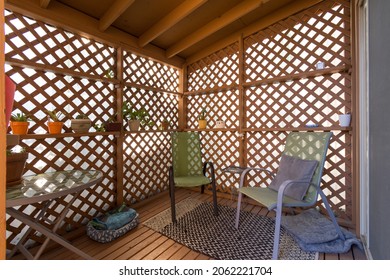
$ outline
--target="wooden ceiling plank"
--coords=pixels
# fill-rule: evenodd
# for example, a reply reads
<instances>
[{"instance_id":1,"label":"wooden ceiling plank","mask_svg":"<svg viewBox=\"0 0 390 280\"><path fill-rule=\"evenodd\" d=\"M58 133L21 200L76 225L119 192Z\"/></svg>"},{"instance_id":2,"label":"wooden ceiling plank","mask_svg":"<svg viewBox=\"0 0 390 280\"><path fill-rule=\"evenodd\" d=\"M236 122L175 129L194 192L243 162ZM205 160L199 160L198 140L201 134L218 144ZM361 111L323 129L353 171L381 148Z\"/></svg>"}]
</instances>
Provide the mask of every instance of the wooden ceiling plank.
<instances>
[{"instance_id":1,"label":"wooden ceiling plank","mask_svg":"<svg viewBox=\"0 0 390 280\"><path fill-rule=\"evenodd\" d=\"M186 37L169 48L167 50L166 54L168 58L172 57L182 51L190 47L206 37L228 25L243 16L257 8L262 4L262 0L247 0L237 5L225 13L221 16L215 19L210 22Z\"/></svg>"},{"instance_id":2,"label":"wooden ceiling plank","mask_svg":"<svg viewBox=\"0 0 390 280\"><path fill-rule=\"evenodd\" d=\"M40 0L40 7L46 9L47 9L49 5L51 0Z\"/></svg>"},{"instance_id":3,"label":"wooden ceiling plank","mask_svg":"<svg viewBox=\"0 0 390 280\"><path fill-rule=\"evenodd\" d=\"M154 39L173 26L195 10L208 1L209 0L187 0L181 4L160 20L156 23L139 37L139 42L140 48L148 44Z\"/></svg>"},{"instance_id":4,"label":"wooden ceiling plank","mask_svg":"<svg viewBox=\"0 0 390 280\"><path fill-rule=\"evenodd\" d=\"M104 31L129 7L136 1L134 0L116 0L100 19L99 24L99 29L100 31Z\"/></svg>"},{"instance_id":5,"label":"wooden ceiling plank","mask_svg":"<svg viewBox=\"0 0 390 280\"><path fill-rule=\"evenodd\" d=\"M296 0L289 4L278 9L270 14L237 32L234 33L224 39L212 44L198 52L192 55L186 59L186 63L189 64L193 63L204 57L205 57L237 41L237 38L242 35L244 38L265 28L292 15L324 1L325 0Z\"/></svg>"}]
</instances>

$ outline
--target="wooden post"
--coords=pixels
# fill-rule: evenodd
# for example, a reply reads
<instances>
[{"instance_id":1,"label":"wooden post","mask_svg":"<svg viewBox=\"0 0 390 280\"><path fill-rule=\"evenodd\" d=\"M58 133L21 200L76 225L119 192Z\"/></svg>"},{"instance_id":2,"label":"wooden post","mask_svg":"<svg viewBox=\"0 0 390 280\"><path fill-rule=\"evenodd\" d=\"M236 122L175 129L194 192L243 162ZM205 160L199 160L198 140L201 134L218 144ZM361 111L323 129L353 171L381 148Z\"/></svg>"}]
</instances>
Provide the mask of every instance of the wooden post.
<instances>
[{"instance_id":1,"label":"wooden post","mask_svg":"<svg viewBox=\"0 0 390 280\"><path fill-rule=\"evenodd\" d=\"M244 59L245 59L243 35L241 33L238 39L239 49L238 60L239 58L239 83L238 87L239 95L239 126L238 130L239 136L239 162L240 166L244 166L247 164L246 153L246 136L243 130L246 126L245 121L245 90L243 85L244 83Z\"/></svg>"},{"instance_id":2,"label":"wooden post","mask_svg":"<svg viewBox=\"0 0 390 280\"><path fill-rule=\"evenodd\" d=\"M5 108L5 98L0 98L0 164L0 260L4 260L6 257L6 222L5 207L6 201L5 197L6 183L6 137ZM5 42L4 33L4 1L0 1L0 9L1 13L0 20L0 65L2 65L0 72L0 96L5 96L5 87L4 68L3 66L5 62L4 59L4 46Z\"/></svg>"},{"instance_id":3,"label":"wooden post","mask_svg":"<svg viewBox=\"0 0 390 280\"><path fill-rule=\"evenodd\" d=\"M180 93L178 105L179 121L178 127L180 131L182 131L186 128L187 116L187 108L186 103L187 99L184 93L187 89L187 66L186 63L180 71L180 75L179 90Z\"/></svg>"},{"instance_id":4,"label":"wooden post","mask_svg":"<svg viewBox=\"0 0 390 280\"><path fill-rule=\"evenodd\" d=\"M116 138L116 157L117 165L116 163L117 169L116 196L117 205L122 205L124 197L123 196L123 151L124 135L123 126L120 133ZM119 80L119 84L116 85L116 105L117 121L123 123L122 115L123 93L124 82L123 79L123 51L120 46L117 50L117 79Z\"/></svg>"}]
</instances>

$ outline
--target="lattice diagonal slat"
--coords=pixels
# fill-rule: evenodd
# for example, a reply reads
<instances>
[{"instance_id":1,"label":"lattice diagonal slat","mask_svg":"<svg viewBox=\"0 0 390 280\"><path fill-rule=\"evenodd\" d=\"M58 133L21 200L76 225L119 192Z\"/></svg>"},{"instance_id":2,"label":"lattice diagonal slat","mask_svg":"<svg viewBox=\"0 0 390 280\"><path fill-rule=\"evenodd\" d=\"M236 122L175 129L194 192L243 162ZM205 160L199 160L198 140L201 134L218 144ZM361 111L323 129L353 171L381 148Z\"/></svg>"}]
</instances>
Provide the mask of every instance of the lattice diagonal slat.
<instances>
[{"instance_id":1,"label":"lattice diagonal slat","mask_svg":"<svg viewBox=\"0 0 390 280\"><path fill-rule=\"evenodd\" d=\"M101 170L104 175L102 182L84 191L71 207L59 231L60 233L74 229L86 224L88 220L107 209L115 206L116 188L116 166L115 157L116 143L114 135L90 137L86 136L76 138L71 137L61 138L48 138L40 140L27 139L22 141L21 145L29 154L25 175L30 175L61 170L84 169L92 169ZM7 243L13 243L18 234L23 230L24 226L11 217L7 216ZM69 197L53 202L48 211L48 215L49 219L54 220L69 201ZM35 204L28 206L21 206L21 210L27 214L36 215L39 208L39 204ZM41 238L32 235L31 239L39 242Z\"/></svg>"},{"instance_id":2,"label":"lattice diagonal slat","mask_svg":"<svg viewBox=\"0 0 390 280\"><path fill-rule=\"evenodd\" d=\"M152 87L157 89L161 89L162 91L175 92L179 92L179 71L174 68L152 60L129 52L124 51L123 56L123 66L124 70L123 77L124 82L129 83L134 83L140 85Z\"/></svg>"},{"instance_id":3,"label":"lattice diagonal slat","mask_svg":"<svg viewBox=\"0 0 390 280\"><path fill-rule=\"evenodd\" d=\"M24 61L34 62L39 64L55 66L59 68L68 69L82 73L86 73L100 77L104 77L112 70L115 77L116 66L116 49L105 44L66 31L60 28L51 26L31 19L16 13L5 11L5 33L6 37L5 52L6 56L12 58Z\"/></svg>"},{"instance_id":4,"label":"lattice diagonal slat","mask_svg":"<svg viewBox=\"0 0 390 280\"><path fill-rule=\"evenodd\" d=\"M238 44L235 43L203 59L188 66L188 91L198 91L210 88L221 87L227 85L234 85L238 84L239 77L238 72L239 69L238 64Z\"/></svg>"},{"instance_id":5,"label":"lattice diagonal slat","mask_svg":"<svg viewBox=\"0 0 390 280\"><path fill-rule=\"evenodd\" d=\"M212 128L216 125L216 121L221 120L225 121L226 127L229 128L237 128L239 125L239 99L238 90L233 91L228 91L210 94L195 95L191 95L185 96L186 100L188 116L187 114L187 127L194 128L198 128L198 118L202 110L202 108L206 108L206 119L208 122L207 127Z\"/></svg>"},{"instance_id":6,"label":"lattice diagonal slat","mask_svg":"<svg viewBox=\"0 0 390 280\"><path fill-rule=\"evenodd\" d=\"M317 62L324 62L326 67L331 67L350 64L350 44L349 1L342 1L324 1L319 8L316 6L275 24L268 28L246 38L244 43L246 52L245 59L245 79L247 82L289 75L316 69Z\"/></svg>"},{"instance_id":7,"label":"lattice diagonal slat","mask_svg":"<svg viewBox=\"0 0 390 280\"><path fill-rule=\"evenodd\" d=\"M171 164L171 138L169 132L150 132L148 133L140 133L127 135L124 143L123 160L124 164L123 167L124 179L123 183L124 189L124 198L126 202L131 203L142 200L168 189L168 169Z\"/></svg>"},{"instance_id":8,"label":"lattice diagonal slat","mask_svg":"<svg viewBox=\"0 0 390 280\"><path fill-rule=\"evenodd\" d=\"M10 76L16 83L16 89L14 107L14 112L21 111L27 113L34 117L34 121L30 123L29 133L43 134L46 133L47 110L57 110L62 112L64 115L65 126L70 127L70 119L75 117L81 113L86 114L94 123L106 121L114 115L116 100L113 94L114 88L113 84L92 81L75 77L65 76L47 72L24 68L6 66L6 74Z\"/></svg>"},{"instance_id":9,"label":"lattice diagonal slat","mask_svg":"<svg viewBox=\"0 0 390 280\"><path fill-rule=\"evenodd\" d=\"M246 112L246 127L268 128L279 127L303 127L310 121L318 124L323 127L338 126L338 113L350 111L350 91L351 83L349 74L337 74L321 76L310 79L302 79L291 82L269 84L255 88L248 88L245 94L246 106L248 109Z\"/></svg>"},{"instance_id":10,"label":"lattice diagonal slat","mask_svg":"<svg viewBox=\"0 0 390 280\"><path fill-rule=\"evenodd\" d=\"M213 132L200 132L201 145L202 151L202 158L203 162L212 162L214 166L217 186L218 191L229 193L238 186L238 177L236 177L232 174L223 172L222 169L234 165L239 165L239 136L234 132L220 132L217 131Z\"/></svg>"}]
</instances>

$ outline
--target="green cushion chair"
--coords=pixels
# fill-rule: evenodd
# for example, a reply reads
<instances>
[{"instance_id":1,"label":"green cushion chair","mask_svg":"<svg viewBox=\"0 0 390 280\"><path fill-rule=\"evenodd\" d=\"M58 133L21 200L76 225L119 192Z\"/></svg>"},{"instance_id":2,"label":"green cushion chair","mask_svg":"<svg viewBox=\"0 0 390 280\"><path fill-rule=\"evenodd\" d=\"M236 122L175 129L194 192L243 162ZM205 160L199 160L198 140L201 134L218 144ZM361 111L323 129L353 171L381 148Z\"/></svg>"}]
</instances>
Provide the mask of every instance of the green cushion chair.
<instances>
[{"instance_id":1,"label":"green cushion chair","mask_svg":"<svg viewBox=\"0 0 390 280\"><path fill-rule=\"evenodd\" d=\"M205 186L211 184L212 186L213 199L214 215L218 215L217 201L214 168L212 162L208 162L202 163L200 139L198 132L172 132L171 136L172 140L172 165L169 169L169 180L170 186L169 190L171 201L172 222L176 223L175 198L175 187L192 187L201 186L201 193L204 193ZM206 171L209 171L210 178L206 176Z\"/></svg>"},{"instance_id":2,"label":"green cushion chair","mask_svg":"<svg viewBox=\"0 0 390 280\"><path fill-rule=\"evenodd\" d=\"M280 231L282 215L282 208L287 207L309 207L315 205L318 199L319 194L331 219L341 239L345 239L332 211L324 193L320 187L321 180L329 142L332 136L332 132L291 132L287 137L285 146L277 174L263 168L254 168L248 167L242 173L240 179L238 200L235 226L238 230L242 195L245 195L265 206L270 210L276 211L273 251L272 259L277 259L279 251ZM246 176L250 171L261 172L267 172L272 175L273 179L269 187L245 187L244 184Z\"/></svg>"}]
</instances>

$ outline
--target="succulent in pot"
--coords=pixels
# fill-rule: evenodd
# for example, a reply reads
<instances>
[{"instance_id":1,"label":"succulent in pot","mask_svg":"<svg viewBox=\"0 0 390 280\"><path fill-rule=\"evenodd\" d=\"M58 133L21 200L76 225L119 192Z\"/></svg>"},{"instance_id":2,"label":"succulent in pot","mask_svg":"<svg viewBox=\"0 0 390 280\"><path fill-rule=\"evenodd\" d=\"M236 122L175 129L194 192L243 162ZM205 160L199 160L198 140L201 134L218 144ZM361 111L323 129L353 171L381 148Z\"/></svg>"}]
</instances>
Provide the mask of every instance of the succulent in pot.
<instances>
[{"instance_id":1,"label":"succulent in pot","mask_svg":"<svg viewBox=\"0 0 390 280\"><path fill-rule=\"evenodd\" d=\"M71 119L71 127L75 133L84 133L88 132L91 127L91 121L86 114L80 114L75 117L77 118Z\"/></svg>"},{"instance_id":2,"label":"succulent in pot","mask_svg":"<svg viewBox=\"0 0 390 280\"><path fill-rule=\"evenodd\" d=\"M24 135L28 133L29 121L33 119L28 115L22 112L20 113L16 113L12 114L10 120L11 118L10 125L11 129L13 134L18 135Z\"/></svg>"},{"instance_id":3,"label":"succulent in pot","mask_svg":"<svg viewBox=\"0 0 390 280\"><path fill-rule=\"evenodd\" d=\"M47 113L48 117L48 121L47 126L48 124L48 130L50 134L60 134L62 130L63 125L63 121L59 120L61 119L63 115L62 112L53 110L51 111L48 110Z\"/></svg>"}]
</instances>

